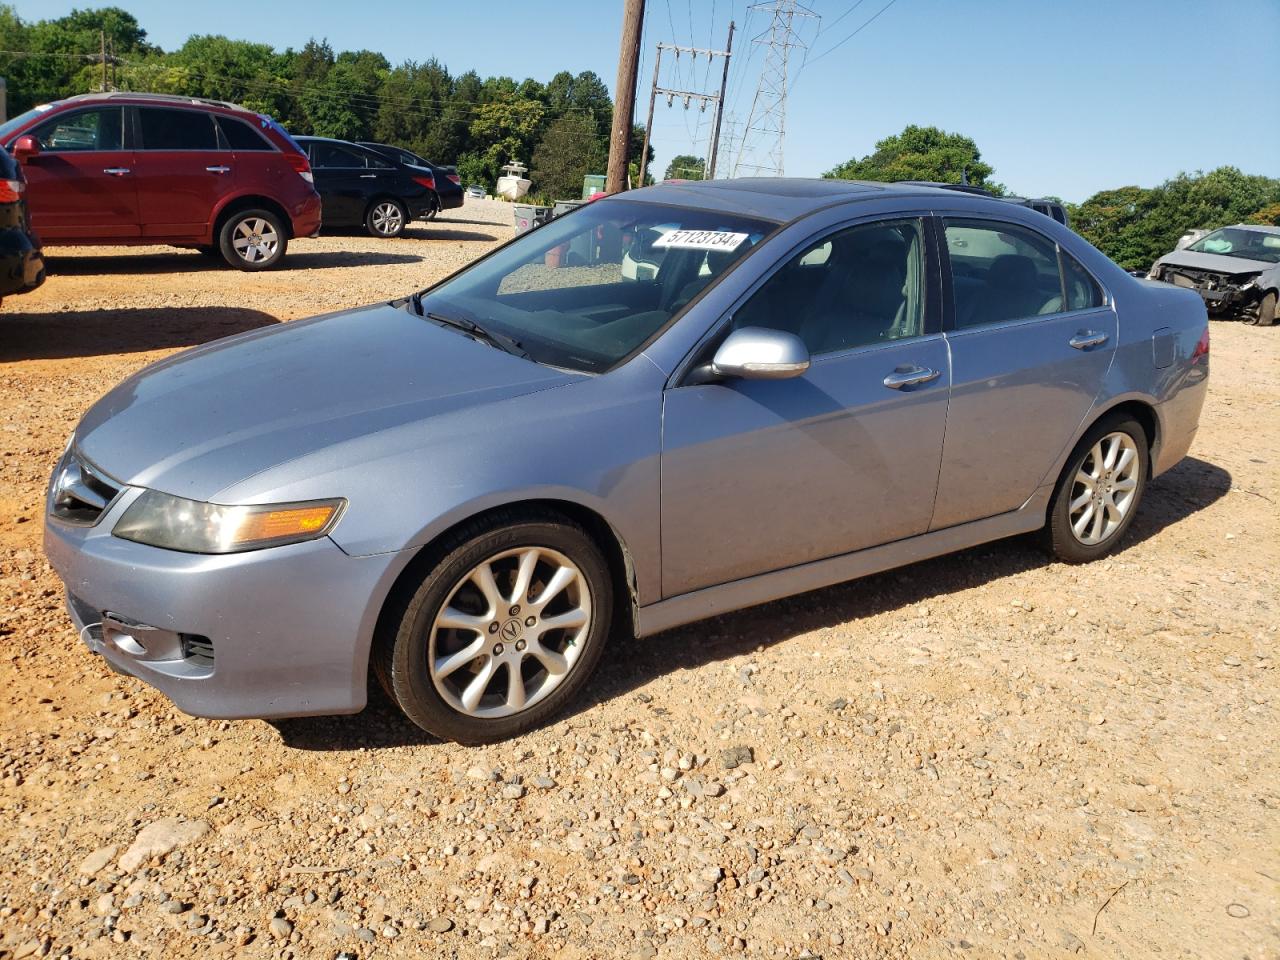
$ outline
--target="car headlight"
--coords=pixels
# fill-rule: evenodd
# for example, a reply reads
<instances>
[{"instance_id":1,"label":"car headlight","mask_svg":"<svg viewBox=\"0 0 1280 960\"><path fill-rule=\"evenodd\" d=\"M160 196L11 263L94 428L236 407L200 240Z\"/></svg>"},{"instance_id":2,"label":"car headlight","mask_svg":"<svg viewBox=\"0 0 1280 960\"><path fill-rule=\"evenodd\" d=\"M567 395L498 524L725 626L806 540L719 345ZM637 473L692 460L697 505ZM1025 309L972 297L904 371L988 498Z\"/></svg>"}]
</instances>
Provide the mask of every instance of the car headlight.
<instances>
[{"instance_id":1,"label":"car headlight","mask_svg":"<svg viewBox=\"0 0 1280 960\"><path fill-rule=\"evenodd\" d=\"M227 554L317 539L328 534L337 522L346 501L339 499L275 504L230 506L190 500L147 489L129 507L113 529L113 535L124 539L167 549L200 554Z\"/></svg>"}]
</instances>

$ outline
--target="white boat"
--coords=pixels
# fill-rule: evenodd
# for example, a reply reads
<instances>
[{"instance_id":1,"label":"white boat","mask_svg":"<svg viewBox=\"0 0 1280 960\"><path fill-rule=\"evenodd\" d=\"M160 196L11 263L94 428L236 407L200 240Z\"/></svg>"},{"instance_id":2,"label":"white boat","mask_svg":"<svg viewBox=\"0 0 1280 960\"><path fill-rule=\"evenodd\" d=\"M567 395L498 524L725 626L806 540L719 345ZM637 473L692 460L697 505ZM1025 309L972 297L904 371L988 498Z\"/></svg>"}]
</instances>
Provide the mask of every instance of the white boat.
<instances>
[{"instance_id":1,"label":"white boat","mask_svg":"<svg viewBox=\"0 0 1280 960\"><path fill-rule=\"evenodd\" d=\"M497 196L510 201L518 200L527 194L530 186L530 180L525 176L528 168L519 162L512 161L502 167L503 175L498 178L495 192Z\"/></svg>"}]
</instances>

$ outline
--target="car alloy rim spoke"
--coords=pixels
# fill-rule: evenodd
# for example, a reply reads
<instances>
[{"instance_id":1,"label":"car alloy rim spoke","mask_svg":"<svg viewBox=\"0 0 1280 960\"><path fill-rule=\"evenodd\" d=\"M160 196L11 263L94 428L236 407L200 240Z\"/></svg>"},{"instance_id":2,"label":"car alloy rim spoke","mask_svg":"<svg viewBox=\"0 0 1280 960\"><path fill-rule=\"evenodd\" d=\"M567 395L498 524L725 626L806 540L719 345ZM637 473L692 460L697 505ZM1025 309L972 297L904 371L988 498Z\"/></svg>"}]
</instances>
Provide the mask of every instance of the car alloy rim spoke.
<instances>
[{"instance_id":1,"label":"car alloy rim spoke","mask_svg":"<svg viewBox=\"0 0 1280 960\"><path fill-rule=\"evenodd\" d=\"M544 608L577 579L577 572L575 568L562 566L554 575L535 600L530 601L537 608Z\"/></svg>"},{"instance_id":2,"label":"car alloy rim spoke","mask_svg":"<svg viewBox=\"0 0 1280 960\"><path fill-rule=\"evenodd\" d=\"M476 718L495 719L526 710L548 696L573 669L592 621L590 588L575 563L555 550L538 547L523 547L503 551L479 563L460 577L434 619L428 642L427 660L434 688L452 709Z\"/></svg>"},{"instance_id":3,"label":"car alloy rim spoke","mask_svg":"<svg viewBox=\"0 0 1280 960\"><path fill-rule=\"evenodd\" d=\"M442 679L451 675L462 666L473 660L483 652L485 645L483 636L479 636L472 644L435 661L434 672L437 677Z\"/></svg>"},{"instance_id":4,"label":"car alloy rim spoke","mask_svg":"<svg viewBox=\"0 0 1280 960\"><path fill-rule=\"evenodd\" d=\"M479 705L481 699L487 689L496 669L494 658L488 658L480 669L467 685L462 694L461 701L468 712L474 712Z\"/></svg>"},{"instance_id":5,"label":"car alloy rim spoke","mask_svg":"<svg viewBox=\"0 0 1280 960\"><path fill-rule=\"evenodd\" d=\"M1136 442L1129 434L1119 431L1108 435L1095 443L1077 471L1069 495L1068 515L1072 532L1078 541L1086 545L1100 544L1115 534L1127 517L1138 488L1140 463Z\"/></svg>"},{"instance_id":6,"label":"car alloy rim spoke","mask_svg":"<svg viewBox=\"0 0 1280 960\"><path fill-rule=\"evenodd\" d=\"M401 222L400 210L393 205L384 203L375 208L373 218L375 228L381 232L388 233L392 232L398 228Z\"/></svg>"}]
</instances>

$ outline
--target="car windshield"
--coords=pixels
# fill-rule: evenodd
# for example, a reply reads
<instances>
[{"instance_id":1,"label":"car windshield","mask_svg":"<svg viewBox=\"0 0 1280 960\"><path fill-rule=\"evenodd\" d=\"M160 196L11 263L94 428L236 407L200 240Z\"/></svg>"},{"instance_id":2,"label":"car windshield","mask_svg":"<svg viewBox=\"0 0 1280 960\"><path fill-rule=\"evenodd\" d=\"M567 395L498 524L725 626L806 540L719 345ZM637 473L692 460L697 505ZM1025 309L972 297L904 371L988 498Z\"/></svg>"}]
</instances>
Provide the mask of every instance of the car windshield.
<instances>
[{"instance_id":1,"label":"car windshield","mask_svg":"<svg viewBox=\"0 0 1280 960\"><path fill-rule=\"evenodd\" d=\"M42 104L14 117L0 125L0 143L6 142L10 136L34 118L43 114L52 109L52 104Z\"/></svg>"},{"instance_id":2,"label":"car windshield","mask_svg":"<svg viewBox=\"0 0 1280 960\"><path fill-rule=\"evenodd\" d=\"M533 360L559 367L590 372L605 372L646 343L700 293L719 278L778 225L772 222L721 212L618 199L587 204L521 237L459 274L424 293L415 305L425 314L479 326L517 344Z\"/></svg>"},{"instance_id":3,"label":"car windshield","mask_svg":"<svg viewBox=\"0 0 1280 960\"><path fill-rule=\"evenodd\" d=\"M1247 230L1229 227L1214 231L1188 247L1191 252L1215 254L1280 264L1280 234L1254 230Z\"/></svg>"}]
</instances>

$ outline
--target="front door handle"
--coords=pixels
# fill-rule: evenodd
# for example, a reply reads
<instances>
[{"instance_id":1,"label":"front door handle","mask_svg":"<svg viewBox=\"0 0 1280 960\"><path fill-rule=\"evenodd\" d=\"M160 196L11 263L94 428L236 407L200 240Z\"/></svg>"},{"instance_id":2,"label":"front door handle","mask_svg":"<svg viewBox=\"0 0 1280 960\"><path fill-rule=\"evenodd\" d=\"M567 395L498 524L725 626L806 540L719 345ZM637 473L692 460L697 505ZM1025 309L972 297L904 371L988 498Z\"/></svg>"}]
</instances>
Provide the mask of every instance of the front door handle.
<instances>
[{"instance_id":1,"label":"front door handle","mask_svg":"<svg viewBox=\"0 0 1280 960\"><path fill-rule=\"evenodd\" d=\"M122 176L130 174L131 172L130 168L122 167L113 167L109 168L104 168L103 172L108 175L115 176Z\"/></svg>"},{"instance_id":2,"label":"front door handle","mask_svg":"<svg viewBox=\"0 0 1280 960\"><path fill-rule=\"evenodd\" d=\"M1079 331L1075 336L1070 339L1069 344L1072 347L1079 350L1087 350L1105 344L1109 338L1107 334L1090 331Z\"/></svg>"},{"instance_id":3,"label":"front door handle","mask_svg":"<svg viewBox=\"0 0 1280 960\"><path fill-rule=\"evenodd\" d=\"M219 174L229 173L232 169L228 166L222 165L216 165L214 166L208 166L204 169L208 172Z\"/></svg>"},{"instance_id":4,"label":"front door handle","mask_svg":"<svg viewBox=\"0 0 1280 960\"><path fill-rule=\"evenodd\" d=\"M894 372L884 378L883 383L885 387L898 390L930 382L940 376L940 371L918 366L896 368Z\"/></svg>"},{"instance_id":5,"label":"front door handle","mask_svg":"<svg viewBox=\"0 0 1280 960\"><path fill-rule=\"evenodd\" d=\"M363 175L359 175L361 179L367 179L376 178L378 174L367 174Z\"/></svg>"}]
</instances>

